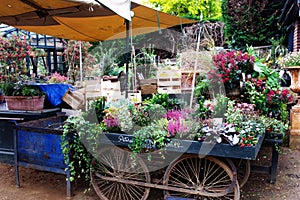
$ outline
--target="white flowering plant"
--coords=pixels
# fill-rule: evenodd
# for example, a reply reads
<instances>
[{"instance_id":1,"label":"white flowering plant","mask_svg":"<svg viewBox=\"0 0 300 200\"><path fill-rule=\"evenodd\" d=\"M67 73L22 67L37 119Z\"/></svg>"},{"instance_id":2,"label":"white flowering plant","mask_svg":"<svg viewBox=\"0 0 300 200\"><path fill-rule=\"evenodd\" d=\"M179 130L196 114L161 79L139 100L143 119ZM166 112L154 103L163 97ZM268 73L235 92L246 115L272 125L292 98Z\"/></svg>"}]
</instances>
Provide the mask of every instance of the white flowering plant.
<instances>
[{"instance_id":1,"label":"white flowering plant","mask_svg":"<svg viewBox=\"0 0 300 200\"><path fill-rule=\"evenodd\" d=\"M296 52L291 52L285 55L285 56L278 60L278 62L277 62L280 66L288 68L289 67L296 66L300 66L300 51Z\"/></svg>"}]
</instances>

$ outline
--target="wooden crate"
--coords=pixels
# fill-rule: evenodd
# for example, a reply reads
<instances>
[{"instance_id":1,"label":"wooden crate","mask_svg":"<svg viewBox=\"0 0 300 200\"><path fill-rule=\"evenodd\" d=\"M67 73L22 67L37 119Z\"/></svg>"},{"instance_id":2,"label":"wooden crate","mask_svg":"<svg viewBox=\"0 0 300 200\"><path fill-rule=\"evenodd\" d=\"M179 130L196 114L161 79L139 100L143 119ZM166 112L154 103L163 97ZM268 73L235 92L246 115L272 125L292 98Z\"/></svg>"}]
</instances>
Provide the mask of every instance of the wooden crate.
<instances>
[{"instance_id":1,"label":"wooden crate","mask_svg":"<svg viewBox=\"0 0 300 200\"><path fill-rule=\"evenodd\" d=\"M192 83L193 79L194 71L181 71L181 86L182 90L191 90L192 88ZM196 85L196 80L200 73L199 71L196 71L195 82Z\"/></svg>"},{"instance_id":2,"label":"wooden crate","mask_svg":"<svg viewBox=\"0 0 300 200\"><path fill-rule=\"evenodd\" d=\"M83 107L84 103L84 97L82 93L76 91L72 92L71 91L69 88L68 90L62 98L62 100L72 107L74 109L79 109Z\"/></svg>"},{"instance_id":3,"label":"wooden crate","mask_svg":"<svg viewBox=\"0 0 300 200\"><path fill-rule=\"evenodd\" d=\"M128 93L128 97L130 100L131 101L134 103L141 103L142 102L141 91L137 91L139 92L130 92Z\"/></svg>"},{"instance_id":4,"label":"wooden crate","mask_svg":"<svg viewBox=\"0 0 300 200\"><path fill-rule=\"evenodd\" d=\"M158 87L157 92L160 93L176 94L181 93L181 71L179 70L159 70L157 74L157 85Z\"/></svg>"},{"instance_id":5,"label":"wooden crate","mask_svg":"<svg viewBox=\"0 0 300 200\"><path fill-rule=\"evenodd\" d=\"M161 94L163 93L172 94L180 94L181 92L181 88L177 88L173 86L171 87L158 87L157 92Z\"/></svg>"},{"instance_id":6,"label":"wooden crate","mask_svg":"<svg viewBox=\"0 0 300 200\"><path fill-rule=\"evenodd\" d=\"M117 91L121 91L120 88L120 83L119 81L115 81L113 82L110 80L101 80L101 85L100 83L101 88L101 92L104 91L102 92L110 91L108 92L114 91L119 92Z\"/></svg>"},{"instance_id":7,"label":"wooden crate","mask_svg":"<svg viewBox=\"0 0 300 200\"><path fill-rule=\"evenodd\" d=\"M157 85L157 79L143 79L139 80L140 82L140 86L147 85Z\"/></svg>"},{"instance_id":8,"label":"wooden crate","mask_svg":"<svg viewBox=\"0 0 300 200\"><path fill-rule=\"evenodd\" d=\"M144 94L155 94L157 91L157 85L148 84L146 85L142 85L141 88L141 93Z\"/></svg>"}]
</instances>

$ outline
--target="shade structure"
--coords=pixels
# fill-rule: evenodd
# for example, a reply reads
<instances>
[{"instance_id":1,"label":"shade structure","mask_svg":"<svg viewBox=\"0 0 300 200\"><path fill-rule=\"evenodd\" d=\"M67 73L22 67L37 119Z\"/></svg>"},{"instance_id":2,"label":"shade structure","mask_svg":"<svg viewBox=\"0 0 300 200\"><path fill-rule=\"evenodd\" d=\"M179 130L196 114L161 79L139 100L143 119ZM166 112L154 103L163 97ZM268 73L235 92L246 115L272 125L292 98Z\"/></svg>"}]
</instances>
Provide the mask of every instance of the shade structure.
<instances>
[{"instance_id":1,"label":"shade structure","mask_svg":"<svg viewBox=\"0 0 300 200\"><path fill-rule=\"evenodd\" d=\"M58 38L62 38L85 41L101 41L111 39L126 38L126 26L124 22L124 18L129 18L127 12L131 10L125 8L117 9L118 15L115 8L108 8L109 4L107 4L108 0L101 1L95 0L95 4L90 4L91 0L86 2L80 1L56 0L6 0L0 2L0 22L21 29L42 34L54 36ZM192 23L196 21L181 18L157 11L153 9L131 2L131 9L135 15L130 19L132 22L132 36L151 32L181 24ZM126 2L128 0L117 0ZM102 4L97 4L98 1ZM125 9L123 14L122 9Z\"/></svg>"}]
</instances>

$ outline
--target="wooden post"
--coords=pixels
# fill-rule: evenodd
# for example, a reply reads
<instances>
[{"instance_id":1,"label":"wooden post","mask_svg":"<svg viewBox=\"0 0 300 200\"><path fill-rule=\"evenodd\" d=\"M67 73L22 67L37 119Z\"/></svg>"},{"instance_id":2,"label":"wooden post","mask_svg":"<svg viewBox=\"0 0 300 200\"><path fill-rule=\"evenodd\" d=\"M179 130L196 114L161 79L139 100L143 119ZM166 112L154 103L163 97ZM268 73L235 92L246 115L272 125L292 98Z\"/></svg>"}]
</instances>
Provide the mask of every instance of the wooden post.
<instances>
[{"instance_id":1,"label":"wooden post","mask_svg":"<svg viewBox=\"0 0 300 200\"><path fill-rule=\"evenodd\" d=\"M289 144L290 148L295 149L299 149L300 151L300 105L296 104L298 105L293 106L291 110L290 117L291 127L290 132L290 136L289 140L290 140ZM299 103L299 98L298 101Z\"/></svg>"}]
</instances>

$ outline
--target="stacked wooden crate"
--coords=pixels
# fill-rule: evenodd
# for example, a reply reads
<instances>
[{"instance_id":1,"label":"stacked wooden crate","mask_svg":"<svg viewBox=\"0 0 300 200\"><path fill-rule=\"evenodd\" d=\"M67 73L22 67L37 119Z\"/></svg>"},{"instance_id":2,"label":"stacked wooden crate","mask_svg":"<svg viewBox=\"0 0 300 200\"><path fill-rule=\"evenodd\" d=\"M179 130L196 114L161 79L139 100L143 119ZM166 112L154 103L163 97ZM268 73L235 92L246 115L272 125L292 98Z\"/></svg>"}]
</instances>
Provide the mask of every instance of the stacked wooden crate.
<instances>
[{"instance_id":1,"label":"stacked wooden crate","mask_svg":"<svg viewBox=\"0 0 300 200\"><path fill-rule=\"evenodd\" d=\"M140 79L142 80L138 80L140 81L141 93L144 94L155 94L157 91L157 79Z\"/></svg>"},{"instance_id":2,"label":"stacked wooden crate","mask_svg":"<svg viewBox=\"0 0 300 200\"><path fill-rule=\"evenodd\" d=\"M158 90L157 88L158 93L178 94L181 93L181 71L179 70L159 70L157 73L157 82Z\"/></svg>"},{"instance_id":3,"label":"stacked wooden crate","mask_svg":"<svg viewBox=\"0 0 300 200\"><path fill-rule=\"evenodd\" d=\"M187 70L183 71L182 69L181 74L181 88L183 91L188 90L186 91L192 90L192 85L194 73L196 72L195 79L195 85L196 87L196 82L198 75L199 77L200 72L198 71Z\"/></svg>"},{"instance_id":4,"label":"stacked wooden crate","mask_svg":"<svg viewBox=\"0 0 300 200\"><path fill-rule=\"evenodd\" d=\"M121 92L120 86L120 82L118 81L105 80L101 80L101 96L105 96L106 97L108 102L113 101L119 100L123 98L123 96Z\"/></svg>"}]
</instances>

